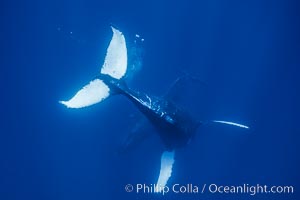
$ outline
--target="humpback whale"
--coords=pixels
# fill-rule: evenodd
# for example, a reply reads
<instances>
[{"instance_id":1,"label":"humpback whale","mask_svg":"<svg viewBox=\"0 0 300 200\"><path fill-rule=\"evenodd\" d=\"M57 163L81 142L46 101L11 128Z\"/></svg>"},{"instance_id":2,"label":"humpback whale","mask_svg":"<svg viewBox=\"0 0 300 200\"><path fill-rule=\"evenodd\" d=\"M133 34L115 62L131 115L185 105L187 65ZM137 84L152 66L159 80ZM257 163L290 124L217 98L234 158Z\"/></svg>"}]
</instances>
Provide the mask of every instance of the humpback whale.
<instances>
[{"instance_id":1,"label":"humpback whale","mask_svg":"<svg viewBox=\"0 0 300 200\"><path fill-rule=\"evenodd\" d=\"M161 159L161 166L156 185L156 192L161 192L162 189L167 183L172 174L172 169L175 159L175 153L176 149L186 146L190 140L195 134L198 128L203 122L195 120L187 111L182 109L171 101L165 98L154 97L131 88L127 86L124 79L125 79L127 71L127 49L125 37L122 32L111 26L113 35L108 47L103 66L101 68L100 73L91 81L81 89L68 101L61 101L59 102L69 108L81 108L93 105L102 101L114 95L122 95L129 99L151 123L159 135L165 146L165 150L162 154ZM242 128L249 128L249 127L241 124L220 120L212 120L211 123L218 123L236 126Z\"/></svg>"}]
</instances>

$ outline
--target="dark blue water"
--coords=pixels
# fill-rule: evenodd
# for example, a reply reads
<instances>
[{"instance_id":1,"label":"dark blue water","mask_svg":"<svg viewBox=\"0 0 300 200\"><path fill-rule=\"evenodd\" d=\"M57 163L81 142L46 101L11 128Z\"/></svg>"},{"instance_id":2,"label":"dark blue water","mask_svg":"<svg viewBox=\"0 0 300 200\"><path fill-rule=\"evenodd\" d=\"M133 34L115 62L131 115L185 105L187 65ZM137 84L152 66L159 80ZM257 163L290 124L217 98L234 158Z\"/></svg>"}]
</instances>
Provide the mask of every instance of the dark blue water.
<instances>
[{"instance_id":1,"label":"dark blue water","mask_svg":"<svg viewBox=\"0 0 300 200\"><path fill-rule=\"evenodd\" d=\"M251 127L248 131L226 126L206 126L200 127L194 140L189 146L177 152L172 177L168 184L192 184L201 186L205 184L231 185L256 184L272 186L290 185L294 187L294 194L258 194L253 196L245 194L169 194L164 199L299 199L300 176L299 171L299 104L300 28L299 3L295 1L274 0L234 1L79 1L1 1L1 69L1 122L0 145L0 199L58 200L63 199L160 199L162 195L128 193L124 191L124 185L142 183L151 184L155 183L159 172L160 158L163 147L156 134L127 154L118 155L117 150L120 143L140 117L135 107L123 97L116 97L97 105L82 110L70 110L58 104L58 100L67 99L99 72L111 35L110 24L114 24L130 38L139 33L145 40L143 44L143 67L131 81L130 86L155 95L163 95L175 79L185 73L192 74L205 82L205 89L195 89L188 105L199 105L192 109L202 120L221 119L245 123Z\"/></svg>"}]
</instances>

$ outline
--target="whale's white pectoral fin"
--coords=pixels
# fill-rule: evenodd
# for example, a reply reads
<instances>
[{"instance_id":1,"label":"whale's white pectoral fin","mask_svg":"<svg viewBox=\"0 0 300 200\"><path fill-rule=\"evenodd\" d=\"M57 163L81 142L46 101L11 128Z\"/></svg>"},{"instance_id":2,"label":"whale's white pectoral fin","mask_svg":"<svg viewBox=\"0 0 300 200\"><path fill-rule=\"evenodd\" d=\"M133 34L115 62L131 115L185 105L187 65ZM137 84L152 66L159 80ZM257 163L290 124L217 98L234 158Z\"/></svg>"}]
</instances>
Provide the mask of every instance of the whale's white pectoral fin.
<instances>
[{"instance_id":1,"label":"whale's white pectoral fin","mask_svg":"<svg viewBox=\"0 0 300 200\"><path fill-rule=\"evenodd\" d=\"M224 124L236 126L242 128L249 129L249 127L245 125L233 122L226 121L216 120L211 120L213 121L211 122Z\"/></svg>"},{"instance_id":2,"label":"whale's white pectoral fin","mask_svg":"<svg viewBox=\"0 0 300 200\"><path fill-rule=\"evenodd\" d=\"M107 51L104 63L101 69L101 73L103 74L107 74L113 77L114 78L118 79L122 78L125 74L127 69L127 51L125 39L123 33L113 27L111 27L113 32L113 36L108 48Z\"/></svg>"},{"instance_id":3,"label":"whale's white pectoral fin","mask_svg":"<svg viewBox=\"0 0 300 200\"><path fill-rule=\"evenodd\" d=\"M174 162L174 157L175 151L164 151L161 157L161 165L159 177L157 182L155 192L161 192L166 185L168 181L172 174L172 169Z\"/></svg>"},{"instance_id":4,"label":"whale's white pectoral fin","mask_svg":"<svg viewBox=\"0 0 300 200\"><path fill-rule=\"evenodd\" d=\"M108 87L103 81L99 79L95 79L85 86L80 90L76 93L74 97L67 101L61 101L59 102L63 104L69 108L81 108L89 106L97 103L103 100L109 96L109 91L110 91Z\"/></svg>"}]
</instances>

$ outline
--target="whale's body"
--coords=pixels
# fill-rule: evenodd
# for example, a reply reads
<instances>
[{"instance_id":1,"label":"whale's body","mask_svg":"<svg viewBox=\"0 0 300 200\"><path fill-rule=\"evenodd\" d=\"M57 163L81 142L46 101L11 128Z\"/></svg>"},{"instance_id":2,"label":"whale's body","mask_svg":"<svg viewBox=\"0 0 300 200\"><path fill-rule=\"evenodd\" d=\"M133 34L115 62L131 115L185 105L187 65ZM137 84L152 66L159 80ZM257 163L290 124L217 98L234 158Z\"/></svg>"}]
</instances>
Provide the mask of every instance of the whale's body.
<instances>
[{"instance_id":1,"label":"whale's body","mask_svg":"<svg viewBox=\"0 0 300 200\"><path fill-rule=\"evenodd\" d=\"M167 150L173 150L177 148L184 147L195 133L197 129L201 122L195 120L187 111L181 108L166 98L160 98L156 97L140 92L134 90L129 88L122 82L109 76L105 75L100 75L99 78L108 86L113 89L115 94L120 94L128 98L146 117L151 123L155 128L157 132L161 138Z\"/></svg>"},{"instance_id":2,"label":"whale's body","mask_svg":"<svg viewBox=\"0 0 300 200\"><path fill-rule=\"evenodd\" d=\"M156 192L161 192L170 177L172 173L172 169L175 159L175 150L182 147L186 146L195 133L201 123L193 118L189 113L175 104L171 99L164 97L160 98L148 95L144 93L136 91L128 87L125 83L127 68L127 49L124 35L118 30L112 27L113 35L112 39L108 47L104 62L101 68L99 75L75 94L69 101L59 101L69 108L81 108L90 106L100 102L114 95L122 95L128 98L147 118L155 128L165 146L165 150L162 154L161 159L161 166L159 175L156 186L157 186ZM248 128L247 126L231 122L220 120L214 120L210 122L232 125L242 128Z\"/></svg>"}]
</instances>

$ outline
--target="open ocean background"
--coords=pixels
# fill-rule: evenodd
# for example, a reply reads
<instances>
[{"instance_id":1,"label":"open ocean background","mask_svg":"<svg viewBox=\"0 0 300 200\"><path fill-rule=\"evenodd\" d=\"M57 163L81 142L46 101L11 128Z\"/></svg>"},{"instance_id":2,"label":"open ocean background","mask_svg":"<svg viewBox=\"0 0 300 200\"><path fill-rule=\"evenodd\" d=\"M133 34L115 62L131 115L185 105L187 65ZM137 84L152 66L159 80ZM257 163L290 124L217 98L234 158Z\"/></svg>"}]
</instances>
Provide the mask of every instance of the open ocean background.
<instances>
[{"instance_id":1,"label":"open ocean background","mask_svg":"<svg viewBox=\"0 0 300 200\"><path fill-rule=\"evenodd\" d=\"M0 200L61 200L148 199L299 199L300 179L299 133L299 114L300 90L299 86L300 48L300 2L291 0L249 0L157 1L85 1L81 0L67 1L1 1L1 29L0 33L1 53L0 84L1 92L0 162ZM117 153L120 143L140 117L136 108L124 98L119 96L86 109L76 110L67 109L57 102L68 98L99 73L111 35L110 24L117 26L129 41L133 41L135 33L146 39L137 49L141 51L142 68L137 71L128 84L133 88L155 95L164 95L174 80L186 73L196 76L207 85L197 89L191 88L192 94L186 97L186 105L202 120L218 119L239 122L251 126L250 131L221 125L200 127L194 141L184 149L178 151L170 183L199 185L215 183L221 185L294 185L294 194L258 194L254 196L247 194L169 194L163 197L153 194L125 193L125 184L155 183L159 174L160 158L163 146L156 135L122 156Z\"/></svg>"}]
</instances>

